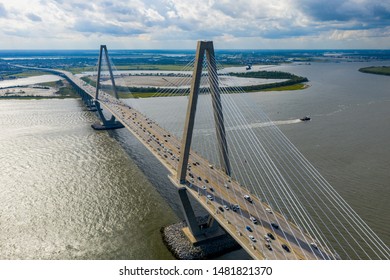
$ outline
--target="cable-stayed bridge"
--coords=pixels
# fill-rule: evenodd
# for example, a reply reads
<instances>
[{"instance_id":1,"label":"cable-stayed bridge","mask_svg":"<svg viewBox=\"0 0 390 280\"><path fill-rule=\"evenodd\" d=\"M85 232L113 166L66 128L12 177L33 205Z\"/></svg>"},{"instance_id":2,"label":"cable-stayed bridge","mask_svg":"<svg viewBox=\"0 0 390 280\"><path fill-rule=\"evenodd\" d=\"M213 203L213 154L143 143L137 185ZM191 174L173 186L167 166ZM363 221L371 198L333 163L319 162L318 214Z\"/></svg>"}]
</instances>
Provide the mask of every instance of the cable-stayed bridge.
<instances>
[{"instance_id":1,"label":"cable-stayed bridge","mask_svg":"<svg viewBox=\"0 0 390 280\"><path fill-rule=\"evenodd\" d=\"M119 78L110 59L105 46L101 46L95 87L66 71L50 69L46 70L63 76L74 86L88 107L99 114L103 123L94 125L94 129L113 129L125 127L168 169L171 181L177 188L188 227L183 230L193 243L200 243L209 238L217 238L221 234L218 224L229 234L255 259L389 259L389 248L370 228L268 118L261 110L248 104L242 89L229 82L229 77L218 70L212 42L198 42L196 57L177 76L161 77L168 82L153 97L155 103L149 106L145 100L132 99L120 100L117 85ZM188 192L211 216L206 224L199 225L188 197Z\"/></svg>"}]
</instances>

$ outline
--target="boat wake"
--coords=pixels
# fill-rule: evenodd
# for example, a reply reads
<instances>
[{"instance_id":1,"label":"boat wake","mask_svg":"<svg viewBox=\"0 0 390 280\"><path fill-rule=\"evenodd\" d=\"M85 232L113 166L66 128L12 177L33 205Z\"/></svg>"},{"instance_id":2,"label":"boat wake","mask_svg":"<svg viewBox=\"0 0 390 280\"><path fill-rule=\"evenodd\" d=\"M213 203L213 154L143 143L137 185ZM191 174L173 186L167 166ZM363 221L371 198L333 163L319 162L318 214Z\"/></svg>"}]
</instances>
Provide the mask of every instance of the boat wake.
<instances>
[{"instance_id":1,"label":"boat wake","mask_svg":"<svg viewBox=\"0 0 390 280\"><path fill-rule=\"evenodd\" d=\"M303 121L300 119L294 119L292 120L284 120L276 121L265 123L253 124L255 128L257 125L261 125L258 127L268 126L273 125L271 124L278 125L285 125L301 123Z\"/></svg>"},{"instance_id":2,"label":"boat wake","mask_svg":"<svg viewBox=\"0 0 390 280\"><path fill-rule=\"evenodd\" d=\"M269 127L275 125L277 126L282 125L287 125L300 123L305 122L300 119L294 119L290 120L284 120L269 122L255 123L251 123L247 125L235 126L229 126L225 127L226 131L233 131L245 129L261 128L265 127ZM213 133L215 131L212 129L196 129L197 133L200 133L206 135Z\"/></svg>"}]
</instances>

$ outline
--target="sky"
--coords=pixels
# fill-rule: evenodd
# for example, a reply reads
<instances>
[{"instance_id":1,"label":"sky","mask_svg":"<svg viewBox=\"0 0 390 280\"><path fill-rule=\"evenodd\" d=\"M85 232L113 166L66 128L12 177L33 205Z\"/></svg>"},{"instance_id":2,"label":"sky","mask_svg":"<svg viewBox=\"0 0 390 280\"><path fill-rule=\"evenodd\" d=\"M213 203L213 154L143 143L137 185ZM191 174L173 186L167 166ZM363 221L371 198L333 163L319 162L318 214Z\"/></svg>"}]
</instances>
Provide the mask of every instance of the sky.
<instances>
[{"instance_id":1,"label":"sky","mask_svg":"<svg viewBox=\"0 0 390 280\"><path fill-rule=\"evenodd\" d=\"M99 45L105 44L111 49L195 49L197 40L213 40L215 48L222 49L390 49L390 0L143 0L90 0L86 1L64 0L0 0L0 49L97 49Z\"/></svg>"}]
</instances>

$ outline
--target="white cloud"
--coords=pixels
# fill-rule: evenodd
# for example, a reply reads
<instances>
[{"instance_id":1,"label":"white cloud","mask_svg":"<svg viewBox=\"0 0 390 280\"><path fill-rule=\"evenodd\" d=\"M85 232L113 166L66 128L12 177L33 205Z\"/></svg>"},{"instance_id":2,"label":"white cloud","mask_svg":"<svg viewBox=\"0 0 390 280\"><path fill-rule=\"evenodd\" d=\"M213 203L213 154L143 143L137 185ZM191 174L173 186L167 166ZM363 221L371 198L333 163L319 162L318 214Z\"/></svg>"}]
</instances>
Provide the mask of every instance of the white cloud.
<instances>
[{"instance_id":1,"label":"white cloud","mask_svg":"<svg viewBox=\"0 0 390 280\"><path fill-rule=\"evenodd\" d=\"M389 37L388 26L390 26L390 2L380 0L326 0L280 0L276 1L262 0L135 0L120 1L110 0L78 1L74 0L12 0L0 5L0 40L7 43L2 48L12 48L15 37L29 37L23 45L23 39L18 39L17 47L26 48L32 47L41 48L55 47L62 39L65 45L69 43L76 49L91 44L91 38L116 42L120 46L127 43L147 48L172 47L170 48L185 47L199 39L213 39L227 47L251 48L256 45L261 48L276 46L283 48L290 47L294 42L301 47L306 42L308 48L317 46L319 39L340 46L343 40L355 41L356 47L367 47L367 38L381 38L377 47L386 48L390 47L390 43L384 43ZM44 46L37 45L42 41L46 42ZM366 45L359 46L360 41Z\"/></svg>"}]
</instances>

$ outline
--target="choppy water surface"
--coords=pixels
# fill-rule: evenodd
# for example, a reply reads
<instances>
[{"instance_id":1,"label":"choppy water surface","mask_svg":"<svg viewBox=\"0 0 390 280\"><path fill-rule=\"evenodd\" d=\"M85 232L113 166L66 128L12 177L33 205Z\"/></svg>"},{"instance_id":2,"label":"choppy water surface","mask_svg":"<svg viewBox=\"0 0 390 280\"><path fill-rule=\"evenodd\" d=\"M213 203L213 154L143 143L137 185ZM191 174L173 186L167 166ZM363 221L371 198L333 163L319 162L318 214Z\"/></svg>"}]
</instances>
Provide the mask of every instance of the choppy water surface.
<instances>
[{"instance_id":1,"label":"choppy water surface","mask_svg":"<svg viewBox=\"0 0 390 280\"><path fill-rule=\"evenodd\" d=\"M84 109L79 100L48 100L10 101L0 101L0 125L2 129L0 136L0 156L1 160L0 181L0 259L168 259L173 258L162 243L159 231L161 227L178 219L171 209L115 139L104 132L98 133L92 130L90 126L91 122L96 121L95 117Z\"/></svg>"},{"instance_id":2,"label":"choppy water surface","mask_svg":"<svg viewBox=\"0 0 390 280\"><path fill-rule=\"evenodd\" d=\"M181 216L175 189L169 184L166 171L149 152L126 131L98 132L92 130L89 125L97 119L93 114L84 110L79 100L0 100L0 157L1 161L0 178L0 259L75 259L167 259L172 258L162 243L159 231L160 227L179 220ZM390 163L390 151L387 147L390 139L390 110L389 77L359 73L356 69L369 64L355 63L319 64L279 67L275 68L309 77L311 87L305 91L254 93L249 94L253 104L262 108L280 127L287 136L386 243L390 245L390 204L390 176L388 170ZM177 97L178 102L172 102L167 98L160 98L159 102L149 99L147 107L154 111L155 117L185 108L175 108L188 100L184 97ZM298 123L294 120L308 114L312 115L312 122ZM166 126L173 127L178 120L173 117L166 119ZM240 254L226 257L241 258L245 254Z\"/></svg>"}]
</instances>

